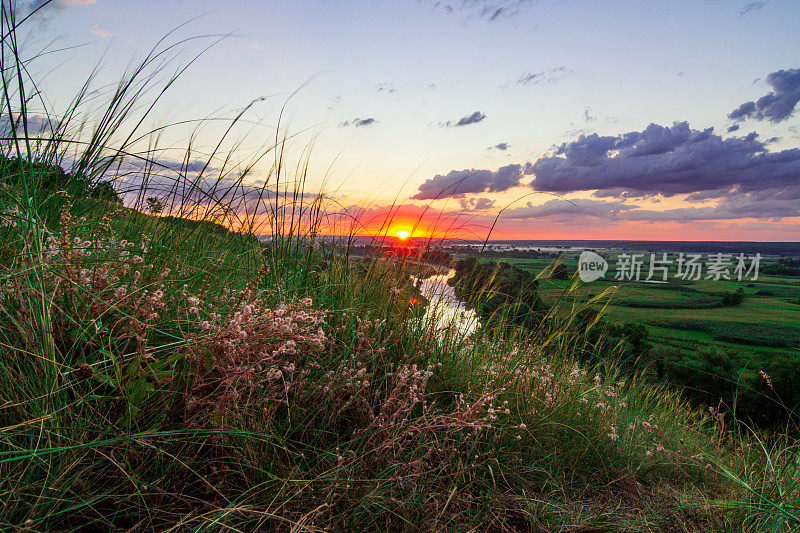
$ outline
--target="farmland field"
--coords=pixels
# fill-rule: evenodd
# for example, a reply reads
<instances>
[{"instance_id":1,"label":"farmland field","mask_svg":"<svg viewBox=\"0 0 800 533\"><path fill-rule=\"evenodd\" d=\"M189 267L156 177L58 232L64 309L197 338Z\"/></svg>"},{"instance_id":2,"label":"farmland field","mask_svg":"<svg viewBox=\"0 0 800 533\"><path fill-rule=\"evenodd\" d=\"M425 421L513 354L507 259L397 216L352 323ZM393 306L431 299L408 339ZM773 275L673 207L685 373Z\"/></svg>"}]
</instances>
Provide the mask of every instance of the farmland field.
<instances>
[{"instance_id":1,"label":"farmland field","mask_svg":"<svg viewBox=\"0 0 800 533\"><path fill-rule=\"evenodd\" d=\"M685 371L692 369L694 362L707 359L716 353L722 358L716 363L733 369L730 379L738 381L739 377L749 374L755 382L761 380L759 372L768 370L780 362L784 369L800 362L800 277L763 274L744 276L740 282L734 274L730 279L708 279L704 270L699 279L680 279L673 264L668 271L666 284L645 282L648 273L650 253L626 249L626 253L645 253L640 280L615 280L616 269L611 259L605 276L599 280L586 283L573 276L578 268L578 251L569 251L560 256L525 258L506 256L497 252L491 260L506 262L539 276L539 295L546 304L567 303L558 307L563 310L589 305L604 309L604 320L618 326L628 323L642 324L646 329L650 350L637 355L648 361L664 357ZM777 261L779 256L763 256L759 264L762 268ZM555 262L567 267L560 277L551 275ZM735 303L731 303L731 295L740 295Z\"/></svg>"}]
</instances>

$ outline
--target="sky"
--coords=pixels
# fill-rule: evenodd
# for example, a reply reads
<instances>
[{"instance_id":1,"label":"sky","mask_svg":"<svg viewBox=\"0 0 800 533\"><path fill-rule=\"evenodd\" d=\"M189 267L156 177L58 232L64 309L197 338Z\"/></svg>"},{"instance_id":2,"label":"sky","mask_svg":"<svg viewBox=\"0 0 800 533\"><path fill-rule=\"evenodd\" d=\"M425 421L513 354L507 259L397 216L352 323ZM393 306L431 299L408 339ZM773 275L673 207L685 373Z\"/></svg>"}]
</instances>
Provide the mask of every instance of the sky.
<instances>
[{"instance_id":1,"label":"sky","mask_svg":"<svg viewBox=\"0 0 800 533\"><path fill-rule=\"evenodd\" d=\"M57 0L39 13L25 44L33 51L46 46L68 50L45 57L38 67L52 107L64 106L98 63L97 83L110 88L129 65L173 29L170 42L197 36L175 48L172 66L191 65L159 103L157 122L174 123L207 116L229 116L258 99L246 114L251 128L237 150L255 153L280 131L288 135L287 159L309 162L307 190L322 190L374 230L388 214L396 217L391 230L406 229L420 235L440 228L468 238L522 239L607 239L800 241L800 40L797 36L800 3L793 0L743 1L415 0L171 1ZM195 131L173 126L159 142L179 147L191 136L198 149L209 151L224 132L220 124L210 123ZM271 158L255 164L253 177L268 173ZM39 1L21 2L21 9L32 10Z\"/></svg>"}]
</instances>

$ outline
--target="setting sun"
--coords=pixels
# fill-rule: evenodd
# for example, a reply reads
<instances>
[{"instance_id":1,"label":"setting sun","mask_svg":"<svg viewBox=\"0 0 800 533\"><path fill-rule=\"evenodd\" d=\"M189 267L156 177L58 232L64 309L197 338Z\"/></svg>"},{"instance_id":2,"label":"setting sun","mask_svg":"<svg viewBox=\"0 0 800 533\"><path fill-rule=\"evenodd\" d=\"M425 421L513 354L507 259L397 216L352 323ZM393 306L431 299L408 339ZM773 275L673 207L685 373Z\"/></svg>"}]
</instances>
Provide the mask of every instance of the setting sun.
<instances>
[{"instance_id":1,"label":"setting sun","mask_svg":"<svg viewBox=\"0 0 800 533\"><path fill-rule=\"evenodd\" d=\"M404 230L396 231L396 235L399 239L404 240L408 239L411 235L412 234L408 231Z\"/></svg>"}]
</instances>

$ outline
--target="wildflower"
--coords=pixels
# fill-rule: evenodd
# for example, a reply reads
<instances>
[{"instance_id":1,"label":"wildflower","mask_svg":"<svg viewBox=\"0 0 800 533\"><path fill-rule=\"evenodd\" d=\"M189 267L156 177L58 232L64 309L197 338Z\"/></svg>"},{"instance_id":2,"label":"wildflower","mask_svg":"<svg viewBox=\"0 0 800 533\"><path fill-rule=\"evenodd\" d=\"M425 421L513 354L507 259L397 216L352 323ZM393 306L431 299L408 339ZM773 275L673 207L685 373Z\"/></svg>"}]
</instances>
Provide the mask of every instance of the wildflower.
<instances>
[{"instance_id":1,"label":"wildflower","mask_svg":"<svg viewBox=\"0 0 800 533\"><path fill-rule=\"evenodd\" d=\"M76 370L77 374L80 379L87 379L91 377L94 373L93 367L86 363L81 363Z\"/></svg>"},{"instance_id":2,"label":"wildflower","mask_svg":"<svg viewBox=\"0 0 800 533\"><path fill-rule=\"evenodd\" d=\"M134 255L133 259L132 257L132 262L136 264L142 263L143 262L143 258L142 257L138 255Z\"/></svg>"},{"instance_id":3,"label":"wildflower","mask_svg":"<svg viewBox=\"0 0 800 533\"><path fill-rule=\"evenodd\" d=\"M771 390L772 388L773 390L773 384L771 379L769 375L763 370L759 370L759 373L765 381Z\"/></svg>"}]
</instances>

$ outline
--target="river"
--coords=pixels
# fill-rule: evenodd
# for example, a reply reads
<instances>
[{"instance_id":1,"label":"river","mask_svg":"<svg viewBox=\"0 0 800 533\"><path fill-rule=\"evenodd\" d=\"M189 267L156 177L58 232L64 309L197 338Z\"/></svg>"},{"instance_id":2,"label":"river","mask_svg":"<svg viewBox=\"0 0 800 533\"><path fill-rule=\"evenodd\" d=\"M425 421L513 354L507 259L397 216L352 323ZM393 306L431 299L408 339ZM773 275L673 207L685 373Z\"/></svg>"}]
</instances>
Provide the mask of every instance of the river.
<instances>
[{"instance_id":1,"label":"river","mask_svg":"<svg viewBox=\"0 0 800 533\"><path fill-rule=\"evenodd\" d=\"M474 332L478 324L478 318L474 311L468 308L456 295L454 288L447 283L455 274L455 270L451 269L445 274L440 274L421 279L412 276L413 283L418 284L421 293L429 302L429 303L422 321L434 323L436 328L441 330L454 326L460 335L466 336Z\"/></svg>"}]
</instances>

